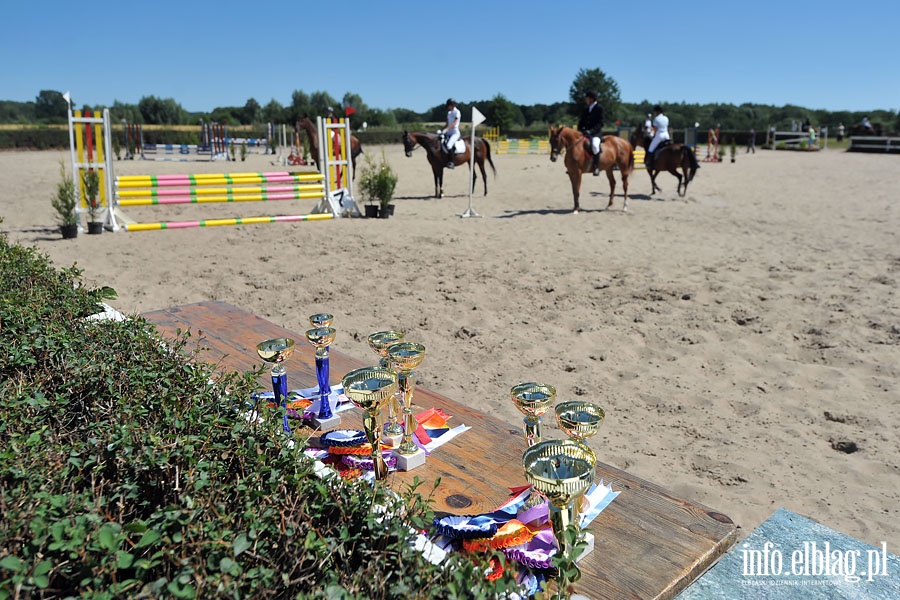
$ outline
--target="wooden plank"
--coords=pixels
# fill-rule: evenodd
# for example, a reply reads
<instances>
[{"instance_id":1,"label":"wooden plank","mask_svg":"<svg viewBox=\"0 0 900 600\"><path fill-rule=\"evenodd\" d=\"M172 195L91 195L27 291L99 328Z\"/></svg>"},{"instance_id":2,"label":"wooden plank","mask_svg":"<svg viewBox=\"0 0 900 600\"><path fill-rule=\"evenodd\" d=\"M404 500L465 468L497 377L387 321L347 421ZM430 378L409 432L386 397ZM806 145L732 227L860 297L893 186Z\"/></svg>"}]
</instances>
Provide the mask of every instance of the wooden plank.
<instances>
[{"instance_id":1,"label":"wooden plank","mask_svg":"<svg viewBox=\"0 0 900 600\"><path fill-rule=\"evenodd\" d=\"M580 563L584 576L575 588L593 598L671 598L709 568L736 541L736 527L728 517L709 508L675 496L656 485L601 463L594 481L607 481L621 494L589 526L596 537L596 549ZM473 428L435 451L423 467L408 473L392 473L387 482L392 488L401 490L416 476L425 481L423 492L429 491L437 477L442 478L433 503L436 511L457 514L474 514L491 511L508 498L508 486L525 485L520 458L525 446L520 424L509 424L426 389L416 388L414 402L419 408L439 407L453 415L452 425L465 424ZM143 314L164 336L173 337L177 329L191 330L200 351L198 358L232 370L246 370L260 363L254 348L257 342L274 337L291 337L297 341L297 349L286 363L290 388L312 387L316 382L313 348L305 343L303 332L295 332L223 302L202 302ZM345 372L366 364L335 350L331 350L331 383L338 383ZM354 410L341 413L342 427L362 429L362 411ZM261 386L268 390L268 378L262 379ZM312 436L316 433L305 429L304 434Z\"/></svg>"},{"instance_id":2,"label":"wooden plank","mask_svg":"<svg viewBox=\"0 0 900 600\"><path fill-rule=\"evenodd\" d=\"M746 539L680 595L678 600L717 600L723 598L751 597L764 600L810 600L893 599L900 598L900 558L888 552L885 544L879 548L867 544L785 509L779 509L749 535ZM817 564L816 551L825 555L826 543L831 567L826 575L822 563ZM781 558L781 567L774 558L776 550ZM839 564L840 574L833 574ZM845 557L852 556L854 563Z\"/></svg>"}]
</instances>

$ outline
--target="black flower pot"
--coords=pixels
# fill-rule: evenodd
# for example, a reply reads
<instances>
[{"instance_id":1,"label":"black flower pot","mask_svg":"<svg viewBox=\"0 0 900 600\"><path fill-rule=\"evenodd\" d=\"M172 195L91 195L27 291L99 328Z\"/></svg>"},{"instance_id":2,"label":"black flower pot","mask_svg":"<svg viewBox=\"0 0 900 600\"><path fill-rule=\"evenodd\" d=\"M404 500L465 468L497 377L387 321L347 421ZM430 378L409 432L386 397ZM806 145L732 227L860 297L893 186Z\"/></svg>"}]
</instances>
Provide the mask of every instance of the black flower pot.
<instances>
[{"instance_id":1,"label":"black flower pot","mask_svg":"<svg viewBox=\"0 0 900 600\"><path fill-rule=\"evenodd\" d=\"M103 222L88 222L88 234L102 234L104 225Z\"/></svg>"},{"instance_id":2,"label":"black flower pot","mask_svg":"<svg viewBox=\"0 0 900 600\"><path fill-rule=\"evenodd\" d=\"M388 218L394 214L394 205L392 204L380 207L379 214L379 218Z\"/></svg>"},{"instance_id":3,"label":"black flower pot","mask_svg":"<svg viewBox=\"0 0 900 600\"><path fill-rule=\"evenodd\" d=\"M63 239L72 239L77 237L78 231L78 225L64 225L60 227L61 234Z\"/></svg>"},{"instance_id":4,"label":"black flower pot","mask_svg":"<svg viewBox=\"0 0 900 600\"><path fill-rule=\"evenodd\" d=\"M371 204L367 204L364 208L365 212L365 218L377 218L379 214L379 209L378 205Z\"/></svg>"}]
</instances>

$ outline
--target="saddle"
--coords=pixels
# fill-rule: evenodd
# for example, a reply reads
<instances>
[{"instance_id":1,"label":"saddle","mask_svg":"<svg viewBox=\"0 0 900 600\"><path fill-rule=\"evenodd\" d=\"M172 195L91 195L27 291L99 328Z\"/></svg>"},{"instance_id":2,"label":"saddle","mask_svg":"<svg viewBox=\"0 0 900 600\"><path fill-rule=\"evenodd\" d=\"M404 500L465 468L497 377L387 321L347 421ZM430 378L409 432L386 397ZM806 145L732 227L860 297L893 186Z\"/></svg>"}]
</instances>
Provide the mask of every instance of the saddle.
<instances>
[{"instance_id":1,"label":"saddle","mask_svg":"<svg viewBox=\"0 0 900 600\"><path fill-rule=\"evenodd\" d=\"M656 158L660 151L673 143L671 139L667 140L663 140L657 147L654 151L651 158Z\"/></svg>"},{"instance_id":2,"label":"saddle","mask_svg":"<svg viewBox=\"0 0 900 600\"><path fill-rule=\"evenodd\" d=\"M584 140L583 145L585 152L589 155L593 154L592 143L592 138L583 134ZM599 136L600 138L600 152L602 153L603 136Z\"/></svg>"},{"instance_id":3,"label":"saddle","mask_svg":"<svg viewBox=\"0 0 900 600\"><path fill-rule=\"evenodd\" d=\"M466 148L465 143L461 136L454 144L454 148L455 152L459 154L464 153ZM449 151L445 143L445 138L442 133L440 136L440 146L443 152L448 153Z\"/></svg>"}]
</instances>

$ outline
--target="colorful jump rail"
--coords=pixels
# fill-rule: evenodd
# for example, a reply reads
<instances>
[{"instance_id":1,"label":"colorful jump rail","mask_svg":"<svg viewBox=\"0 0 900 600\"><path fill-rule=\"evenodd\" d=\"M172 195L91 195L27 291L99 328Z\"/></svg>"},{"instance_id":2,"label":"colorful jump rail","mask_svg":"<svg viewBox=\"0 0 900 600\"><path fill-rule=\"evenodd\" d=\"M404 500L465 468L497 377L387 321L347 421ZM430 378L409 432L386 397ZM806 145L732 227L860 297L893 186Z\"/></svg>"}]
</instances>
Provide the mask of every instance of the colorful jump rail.
<instances>
[{"instance_id":1,"label":"colorful jump rail","mask_svg":"<svg viewBox=\"0 0 900 600\"><path fill-rule=\"evenodd\" d=\"M528 154L549 154L550 150L549 141L533 139L527 140L509 139L511 140L499 140L497 144L497 154L517 154L521 155Z\"/></svg>"},{"instance_id":2,"label":"colorful jump rail","mask_svg":"<svg viewBox=\"0 0 900 600\"><path fill-rule=\"evenodd\" d=\"M136 176L123 176L116 179L115 191L117 207L179 204L193 204L232 202L250 202L305 199L323 200L326 196L324 177L318 173L304 173L273 172L269 173L248 173ZM143 231L169 229L321 220L333 218L332 212L315 214L226 218L171 222L164 221L144 223L131 223L124 226L127 231Z\"/></svg>"}]
</instances>

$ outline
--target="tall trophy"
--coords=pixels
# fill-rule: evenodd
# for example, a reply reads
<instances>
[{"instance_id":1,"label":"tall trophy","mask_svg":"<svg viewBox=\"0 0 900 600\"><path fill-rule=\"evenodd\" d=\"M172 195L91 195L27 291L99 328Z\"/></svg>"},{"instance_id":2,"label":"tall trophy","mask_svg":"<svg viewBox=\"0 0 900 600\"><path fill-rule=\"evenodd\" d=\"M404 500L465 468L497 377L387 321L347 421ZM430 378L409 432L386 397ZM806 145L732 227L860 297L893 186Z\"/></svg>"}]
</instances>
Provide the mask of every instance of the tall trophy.
<instances>
[{"instance_id":1,"label":"tall trophy","mask_svg":"<svg viewBox=\"0 0 900 600\"><path fill-rule=\"evenodd\" d=\"M558 404L555 408L556 417L559 428L571 439L580 445L593 456L594 465L596 465L596 455L588 446L586 440L598 432L605 418L605 411L595 404L584 401L566 401Z\"/></svg>"},{"instance_id":2,"label":"tall trophy","mask_svg":"<svg viewBox=\"0 0 900 600\"><path fill-rule=\"evenodd\" d=\"M287 372L282 363L290 357L294 350L295 340L288 338L273 338L259 343L256 348L259 356L262 360L272 364L271 375L275 404L285 409L288 398L287 383ZM285 432L292 433L286 413L283 418L283 428Z\"/></svg>"},{"instance_id":3,"label":"tall trophy","mask_svg":"<svg viewBox=\"0 0 900 600\"><path fill-rule=\"evenodd\" d=\"M320 429L329 429L340 425L340 417L332 412L329 399L331 389L329 381L329 356L328 347L334 342L336 330L330 327L315 327L306 331L307 341L316 348L315 355L316 372L319 389L320 405L318 415L311 420L314 426Z\"/></svg>"},{"instance_id":4,"label":"tall trophy","mask_svg":"<svg viewBox=\"0 0 900 600\"><path fill-rule=\"evenodd\" d=\"M569 547L566 541L565 532L570 524L579 529L579 511L583 497L593 481L595 458L583 445L571 440L550 440L537 443L526 450L523 455L523 465L527 481L549 500L549 510L551 525L561 554L574 561L577 557L571 556L573 549ZM576 565L576 574L571 580L562 572L558 583L560 591L566 590L570 584L581 577Z\"/></svg>"},{"instance_id":5,"label":"tall trophy","mask_svg":"<svg viewBox=\"0 0 900 600\"><path fill-rule=\"evenodd\" d=\"M398 468L405 471L411 470L425 463L425 453L414 444L412 440L413 434L417 427L418 423L413 413L412 400L416 377L415 369L420 365L425 356L425 347L421 344L409 342L399 342L388 347L388 361L391 368L397 372L402 409L404 430L403 439L399 447L395 451L398 463Z\"/></svg>"},{"instance_id":6,"label":"tall trophy","mask_svg":"<svg viewBox=\"0 0 900 600\"><path fill-rule=\"evenodd\" d=\"M376 480L386 479L388 468L382 455L379 440L381 432L380 418L383 405L398 391L398 375L389 369L381 367L365 367L348 372L343 378L342 382L344 393L354 405L365 411L364 426L368 442L372 445L372 458Z\"/></svg>"},{"instance_id":7,"label":"tall trophy","mask_svg":"<svg viewBox=\"0 0 900 600\"><path fill-rule=\"evenodd\" d=\"M542 440L542 415L552 406L556 399L556 389L552 386L540 383L529 382L518 384L512 387L510 391L512 402L524 415L524 433L527 446L531 447Z\"/></svg>"},{"instance_id":8,"label":"tall trophy","mask_svg":"<svg viewBox=\"0 0 900 600\"><path fill-rule=\"evenodd\" d=\"M380 356L380 367L390 368L387 350L390 345L403 341L404 333L392 330L386 330L374 333L368 336L367 341L370 347ZM400 409L399 399L396 395L388 401L389 414L388 421L384 427L383 441L393 447L397 447L402 440L403 428L399 423Z\"/></svg>"}]
</instances>

